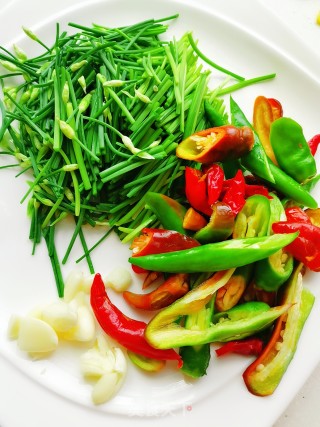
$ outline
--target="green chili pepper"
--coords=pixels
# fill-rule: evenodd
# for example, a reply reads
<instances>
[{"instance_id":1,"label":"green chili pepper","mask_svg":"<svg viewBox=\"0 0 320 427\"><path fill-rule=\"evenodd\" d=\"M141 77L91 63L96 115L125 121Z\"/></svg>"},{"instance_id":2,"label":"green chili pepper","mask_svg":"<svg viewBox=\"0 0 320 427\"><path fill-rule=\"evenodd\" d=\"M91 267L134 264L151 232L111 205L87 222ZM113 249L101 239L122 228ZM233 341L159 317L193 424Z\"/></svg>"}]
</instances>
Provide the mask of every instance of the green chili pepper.
<instances>
[{"instance_id":1,"label":"green chili pepper","mask_svg":"<svg viewBox=\"0 0 320 427\"><path fill-rule=\"evenodd\" d=\"M259 261L255 264L255 270L253 279L256 286L266 291L272 292L276 291L288 280L292 273L294 265L293 257L283 248L266 258ZM285 215L284 208L278 196L272 195L270 202L271 213L268 228L268 235L271 231L272 224L281 220Z\"/></svg>"},{"instance_id":2,"label":"green chili pepper","mask_svg":"<svg viewBox=\"0 0 320 427\"><path fill-rule=\"evenodd\" d=\"M262 145L256 133L254 133L254 143L253 147L249 153L245 155L241 158L241 163L250 171L255 175L260 177L270 182L274 182L273 176L266 154ZM231 121L233 125L238 126L248 126L252 128L252 126L238 105L231 96L230 101Z\"/></svg>"},{"instance_id":3,"label":"green chili pepper","mask_svg":"<svg viewBox=\"0 0 320 427\"><path fill-rule=\"evenodd\" d=\"M281 249L274 254L258 262L255 267L254 281L256 286L266 291L273 292L278 290L290 277L293 270L294 265L294 261L292 256Z\"/></svg>"},{"instance_id":4,"label":"green chili pepper","mask_svg":"<svg viewBox=\"0 0 320 427\"><path fill-rule=\"evenodd\" d=\"M181 369L183 373L193 378L198 378L205 375L211 359L210 344L206 343L201 345L192 346L184 346L179 349L179 353L183 361L183 365ZM193 329L204 330L210 326L212 317L214 312L215 296L212 296L209 302L197 312L187 315L184 320L184 327L191 330ZM192 288L194 288L200 284L206 279L208 279L208 274L202 274L197 279Z\"/></svg>"},{"instance_id":5,"label":"green chili pepper","mask_svg":"<svg viewBox=\"0 0 320 427\"><path fill-rule=\"evenodd\" d=\"M152 192L148 192L145 197L145 200L148 207L154 212L164 229L177 231L182 234L187 234L187 231L183 227L183 220L186 212L186 208L177 201L163 194Z\"/></svg>"},{"instance_id":6,"label":"green chili pepper","mask_svg":"<svg viewBox=\"0 0 320 427\"><path fill-rule=\"evenodd\" d=\"M297 237L298 233L293 233L289 234L277 234L270 236L239 239L234 239L221 242L208 244L189 249L167 253L155 254L129 258L129 262L145 269L153 271L161 271L171 273L182 273L211 272L224 270L230 268L242 266L259 260L267 257L293 241Z\"/></svg>"},{"instance_id":7,"label":"green chili pepper","mask_svg":"<svg viewBox=\"0 0 320 427\"><path fill-rule=\"evenodd\" d=\"M248 197L243 208L238 214L236 218L233 233L233 238L255 237L259 237L266 236L268 233L271 210L270 205L270 200L266 197L259 194Z\"/></svg>"},{"instance_id":8,"label":"green chili pepper","mask_svg":"<svg viewBox=\"0 0 320 427\"><path fill-rule=\"evenodd\" d=\"M222 126L228 124L228 115L223 111L221 111L221 106L219 109L219 106L215 106L207 100L205 100L204 103L204 107L205 113L209 122L211 126Z\"/></svg>"},{"instance_id":9,"label":"green chili pepper","mask_svg":"<svg viewBox=\"0 0 320 427\"><path fill-rule=\"evenodd\" d=\"M274 188L290 199L302 205L313 209L319 207L317 202L308 191L307 189L292 178L276 166L270 161L270 168L272 172L275 182L271 184Z\"/></svg>"},{"instance_id":10,"label":"green chili pepper","mask_svg":"<svg viewBox=\"0 0 320 427\"><path fill-rule=\"evenodd\" d=\"M316 163L314 157L311 153L309 145L304 136L302 128L295 120L286 117L282 117L272 122L270 130L270 141L277 161L281 169L298 182L301 183L314 176L317 172Z\"/></svg>"},{"instance_id":11,"label":"green chili pepper","mask_svg":"<svg viewBox=\"0 0 320 427\"><path fill-rule=\"evenodd\" d=\"M268 159L258 138L257 137L253 149L248 154L241 158L241 163L250 171L255 175L265 180L274 188L280 192L285 196L297 202L298 203L311 208L317 208L317 201L312 197L308 190L301 186L296 180L292 178L279 168L274 165L272 161ZM239 107L231 97L230 104L232 123L237 126L248 126L249 122Z\"/></svg>"},{"instance_id":12,"label":"green chili pepper","mask_svg":"<svg viewBox=\"0 0 320 427\"><path fill-rule=\"evenodd\" d=\"M231 236L234 226L234 215L232 210L228 204L221 202L217 202L212 205L212 213L210 217L209 223L204 227L195 233L194 238L201 243L208 243L221 241L226 239Z\"/></svg>"},{"instance_id":13,"label":"green chili pepper","mask_svg":"<svg viewBox=\"0 0 320 427\"><path fill-rule=\"evenodd\" d=\"M222 314L219 321L202 330L192 329L187 329L180 324L175 322L178 318L192 312L195 313L201 309L218 289L227 283L235 269L228 269L230 270L216 273L207 280L171 305L158 313L149 323L145 331L145 336L147 340L153 347L161 349L166 349L188 345L197 345L214 342L223 342L246 337L256 333L268 327L280 316L288 310L289 305L285 305L271 308L266 304L261 302L253 302L243 304Z\"/></svg>"},{"instance_id":14,"label":"green chili pepper","mask_svg":"<svg viewBox=\"0 0 320 427\"><path fill-rule=\"evenodd\" d=\"M248 390L255 395L264 396L272 394L278 386L290 363L294 356L300 336L306 321L311 311L315 298L311 292L303 287L302 282L301 268L302 264L300 264L295 271L286 287L283 297L282 302L291 305L286 314L280 316L275 325L271 338L261 354L244 372L243 377Z\"/></svg>"}]
</instances>

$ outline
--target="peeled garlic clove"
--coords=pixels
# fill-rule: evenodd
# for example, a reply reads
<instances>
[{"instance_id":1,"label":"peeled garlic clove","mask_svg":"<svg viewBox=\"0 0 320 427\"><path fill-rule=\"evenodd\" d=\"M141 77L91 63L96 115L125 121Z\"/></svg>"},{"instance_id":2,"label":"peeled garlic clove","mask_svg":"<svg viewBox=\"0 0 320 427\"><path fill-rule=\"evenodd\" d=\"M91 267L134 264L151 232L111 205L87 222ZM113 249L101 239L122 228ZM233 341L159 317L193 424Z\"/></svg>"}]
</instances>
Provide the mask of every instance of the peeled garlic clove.
<instances>
[{"instance_id":1,"label":"peeled garlic clove","mask_svg":"<svg viewBox=\"0 0 320 427\"><path fill-rule=\"evenodd\" d=\"M102 404L108 401L115 395L119 388L119 374L112 372L114 373L109 373L102 376L93 387L92 392L92 399L93 403L97 405Z\"/></svg>"},{"instance_id":2,"label":"peeled garlic clove","mask_svg":"<svg viewBox=\"0 0 320 427\"><path fill-rule=\"evenodd\" d=\"M64 301L69 302L75 297L78 292L82 289L83 273L79 271L75 270L70 273L65 282L64 293Z\"/></svg>"},{"instance_id":3,"label":"peeled garlic clove","mask_svg":"<svg viewBox=\"0 0 320 427\"><path fill-rule=\"evenodd\" d=\"M128 289L132 281L132 278L130 273L127 269L120 267L113 269L108 275L105 281L105 286L113 289L117 292L122 292Z\"/></svg>"},{"instance_id":4,"label":"peeled garlic clove","mask_svg":"<svg viewBox=\"0 0 320 427\"><path fill-rule=\"evenodd\" d=\"M42 320L35 318L30 317L26 317L21 319L20 324L17 343L20 350L25 351L31 353L39 353L50 352L54 351L57 347L58 343L58 337L54 329L48 324Z\"/></svg>"},{"instance_id":5,"label":"peeled garlic clove","mask_svg":"<svg viewBox=\"0 0 320 427\"><path fill-rule=\"evenodd\" d=\"M91 378L99 378L107 373L111 373L114 371L115 359L114 354L110 351L105 354L100 353L97 348L93 348L81 355L80 360L80 368L82 373L84 377Z\"/></svg>"},{"instance_id":6,"label":"peeled garlic clove","mask_svg":"<svg viewBox=\"0 0 320 427\"><path fill-rule=\"evenodd\" d=\"M123 351L119 348L117 348L117 347L113 349L114 356L115 358L114 371L117 372L123 376L126 374L127 370L127 361Z\"/></svg>"},{"instance_id":7,"label":"peeled garlic clove","mask_svg":"<svg viewBox=\"0 0 320 427\"><path fill-rule=\"evenodd\" d=\"M18 338L20 327L21 317L16 315L12 315L9 320L8 326L7 333L8 338L13 340Z\"/></svg>"},{"instance_id":8,"label":"peeled garlic clove","mask_svg":"<svg viewBox=\"0 0 320 427\"><path fill-rule=\"evenodd\" d=\"M80 305L77 309L77 323L75 327L69 330L62 334L62 337L67 340L85 342L92 342L95 338L96 330L95 321L92 313L86 305Z\"/></svg>"},{"instance_id":9,"label":"peeled garlic clove","mask_svg":"<svg viewBox=\"0 0 320 427\"><path fill-rule=\"evenodd\" d=\"M67 331L76 326L78 317L76 311L73 310L70 305L60 299L59 301L50 304L43 309L42 314L42 319L49 324L58 332L63 332Z\"/></svg>"}]
</instances>

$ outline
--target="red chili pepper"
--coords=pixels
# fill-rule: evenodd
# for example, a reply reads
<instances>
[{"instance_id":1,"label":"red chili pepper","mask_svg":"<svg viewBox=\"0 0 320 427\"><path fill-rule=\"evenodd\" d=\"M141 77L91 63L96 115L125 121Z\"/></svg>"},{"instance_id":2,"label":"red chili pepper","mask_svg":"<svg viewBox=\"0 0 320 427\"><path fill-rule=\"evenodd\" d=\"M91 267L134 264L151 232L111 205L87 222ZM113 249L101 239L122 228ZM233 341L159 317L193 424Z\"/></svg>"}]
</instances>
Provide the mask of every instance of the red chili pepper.
<instances>
[{"instance_id":1,"label":"red chili pepper","mask_svg":"<svg viewBox=\"0 0 320 427\"><path fill-rule=\"evenodd\" d=\"M318 134L314 136L308 141L308 144L310 148L311 154L314 156L316 154L318 147L320 143L320 134Z\"/></svg>"},{"instance_id":2,"label":"red chili pepper","mask_svg":"<svg viewBox=\"0 0 320 427\"><path fill-rule=\"evenodd\" d=\"M234 178L229 179L224 181L224 185L227 189L223 197L222 201L230 206L232 210L235 215L239 213L245 203L245 180L242 171L239 169Z\"/></svg>"},{"instance_id":3,"label":"red chili pepper","mask_svg":"<svg viewBox=\"0 0 320 427\"><path fill-rule=\"evenodd\" d=\"M275 120L283 116L283 108L281 102L274 98L267 98L267 100L272 110L273 120Z\"/></svg>"},{"instance_id":4,"label":"red chili pepper","mask_svg":"<svg viewBox=\"0 0 320 427\"><path fill-rule=\"evenodd\" d=\"M261 354L263 347L263 340L256 338L251 338L249 339L232 341L228 342L219 348L215 350L217 356L219 357L230 353L234 353L244 355L253 355L258 356Z\"/></svg>"},{"instance_id":5,"label":"red chili pepper","mask_svg":"<svg viewBox=\"0 0 320 427\"><path fill-rule=\"evenodd\" d=\"M294 258L301 262L311 270L316 271L320 271L320 228L309 223L295 222L292 223L285 221L273 223L272 228L274 233L286 233L299 232L298 237L286 247L287 251L292 254Z\"/></svg>"},{"instance_id":6,"label":"red chili pepper","mask_svg":"<svg viewBox=\"0 0 320 427\"><path fill-rule=\"evenodd\" d=\"M138 309L151 310L157 310L166 307L184 295L189 291L188 276L187 274L181 274L175 274L171 276L163 283L157 288L149 293L143 294L139 294L128 291L124 291L123 294L124 299L131 305Z\"/></svg>"},{"instance_id":7,"label":"red chili pepper","mask_svg":"<svg viewBox=\"0 0 320 427\"><path fill-rule=\"evenodd\" d=\"M288 208L285 209L286 219L287 217L287 222L293 223L294 222L298 222L307 223L311 224L311 221L309 217L305 211L299 207L295 206Z\"/></svg>"},{"instance_id":8,"label":"red chili pepper","mask_svg":"<svg viewBox=\"0 0 320 427\"><path fill-rule=\"evenodd\" d=\"M270 199L272 199L273 198L269 195L269 191L266 186L254 184L245 184L245 198L258 194L262 195Z\"/></svg>"},{"instance_id":9,"label":"red chili pepper","mask_svg":"<svg viewBox=\"0 0 320 427\"><path fill-rule=\"evenodd\" d=\"M201 244L191 237L172 230L159 229L155 228L144 228L141 235L140 235L134 239L131 245L133 252L132 257L163 253L187 249L200 245ZM133 266L133 270L137 273L144 273L147 271L139 267Z\"/></svg>"},{"instance_id":10,"label":"red chili pepper","mask_svg":"<svg viewBox=\"0 0 320 427\"><path fill-rule=\"evenodd\" d=\"M217 164L214 164L208 169L207 174L207 197L208 203L210 206L216 202L219 198L223 186L224 178L224 172L222 168Z\"/></svg>"},{"instance_id":11,"label":"red chili pepper","mask_svg":"<svg viewBox=\"0 0 320 427\"><path fill-rule=\"evenodd\" d=\"M172 349L164 350L157 349L151 346L146 340L144 335L147 324L142 321L132 319L123 314L110 300L106 292L104 284L100 274L95 275L91 289L90 301L93 311L98 322L107 335L108 335L130 351L152 359L163 360L174 360L178 361L178 367L181 368L183 362L180 355Z\"/></svg>"},{"instance_id":12,"label":"red chili pepper","mask_svg":"<svg viewBox=\"0 0 320 427\"><path fill-rule=\"evenodd\" d=\"M190 167L186 167L185 172L185 190L186 196L190 204L194 209L203 213L209 216L212 214L212 210L208 202L207 193L207 175L202 173L201 171Z\"/></svg>"}]
</instances>

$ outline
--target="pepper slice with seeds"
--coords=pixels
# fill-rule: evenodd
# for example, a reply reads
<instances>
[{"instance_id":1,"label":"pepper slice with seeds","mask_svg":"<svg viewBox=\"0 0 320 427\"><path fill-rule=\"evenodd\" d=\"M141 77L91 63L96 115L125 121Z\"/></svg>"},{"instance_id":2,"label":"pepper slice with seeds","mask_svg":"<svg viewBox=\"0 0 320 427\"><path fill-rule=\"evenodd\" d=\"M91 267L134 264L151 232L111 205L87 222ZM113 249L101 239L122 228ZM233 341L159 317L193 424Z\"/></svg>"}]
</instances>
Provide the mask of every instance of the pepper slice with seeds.
<instances>
[{"instance_id":1,"label":"pepper slice with seeds","mask_svg":"<svg viewBox=\"0 0 320 427\"><path fill-rule=\"evenodd\" d=\"M260 396L266 396L274 393L294 356L301 333L314 303L315 297L309 290L303 287L301 270L303 265L299 263L285 289L282 304L292 304L288 311L279 317L277 321L271 337L268 343L259 357L247 368L243 374L244 381L248 389L252 394Z\"/></svg>"}]
</instances>

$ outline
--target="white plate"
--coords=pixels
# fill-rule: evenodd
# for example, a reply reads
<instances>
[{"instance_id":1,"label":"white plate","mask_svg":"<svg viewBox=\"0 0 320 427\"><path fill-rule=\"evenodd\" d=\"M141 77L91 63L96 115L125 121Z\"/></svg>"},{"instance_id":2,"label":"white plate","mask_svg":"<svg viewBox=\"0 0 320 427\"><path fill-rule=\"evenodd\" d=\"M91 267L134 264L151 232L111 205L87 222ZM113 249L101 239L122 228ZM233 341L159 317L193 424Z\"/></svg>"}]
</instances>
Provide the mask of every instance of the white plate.
<instances>
[{"instance_id":1,"label":"white plate","mask_svg":"<svg viewBox=\"0 0 320 427\"><path fill-rule=\"evenodd\" d=\"M110 421L116 426L150 424L157 425L164 422L170 427L181 421L188 427L197 421L211 417L219 427L229 426L235 423L238 427L271 426L299 389L320 359L320 348L314 339L320 326L319 288L316 275L308 274L304 281L318 298L301 337L297 353L277 391L269 398L258 398L248 393L242 380L242 372L249 363L248 359L233 356L220 361L213 358L207 376L198 381L187 381L171 367L158 376L145 375L131 367L125 384L118 395L106 405L95 407L90 403L90 387L79 377L77 352L66 349L60 350L48 360L31 361L17 351L16 343L6 340L6 329L9 316L13 313L23 314L38 304L52 300L56 295L51 269L44 246L38 248L36 256L31 256L31 246L28 240L29 222L26 216L26 206L18 204L27 189L22 178L15 179L13 170L1 171L2 183L0 190L0 244L1 248L0 269L1 273L0 328L0 371L15 384L12 388L7 384L1 388L0 411L0 426L5 427L30 425L34 427L74 424L83 427L91 423L98 427ZM232 94L250 118L255 97L261 94L279 99L283 105L285 113L302 124L307 138L318 132L319 115L317 110L320 85L303 68L259 37L205 6L205 2L194 4L184 4L178 1L156 0L151 3L147 0L111 0L80 5L64 11L53 20L39 21L36 31L40 38L49 42L53 40L57 19L64 29L69 21L89 25L93 22L111 26L128 24L152 17L159 18L179 12L181 17L171 25L167 36L179 36L191 29L199 42L199 46L210 58L247 78L276 71L277 77L274 81L250 87ZM99 248L93 259L96 270L104 274L111 270L116 263L126 267L129 250L114 238ZM71 231L67 228L60 231L58 250L62 253ZM65 270L65 275L75 267L74 261L83 253L77 246ZM19 405L26 413L20 422L20 413L14 412L15 393L19 393ZM18 43L33 55L32 45L22 37ZM97 240L97 232L91 232L88 239ZM20 26L24 24L23 16L19 15ZM128 315L137 315L126 307ZM313 194L319 201L319 190ZM85 263L78 268L86 269ZM119 304L121 299L113 296Z\"/></svg>"}]
</instances>

